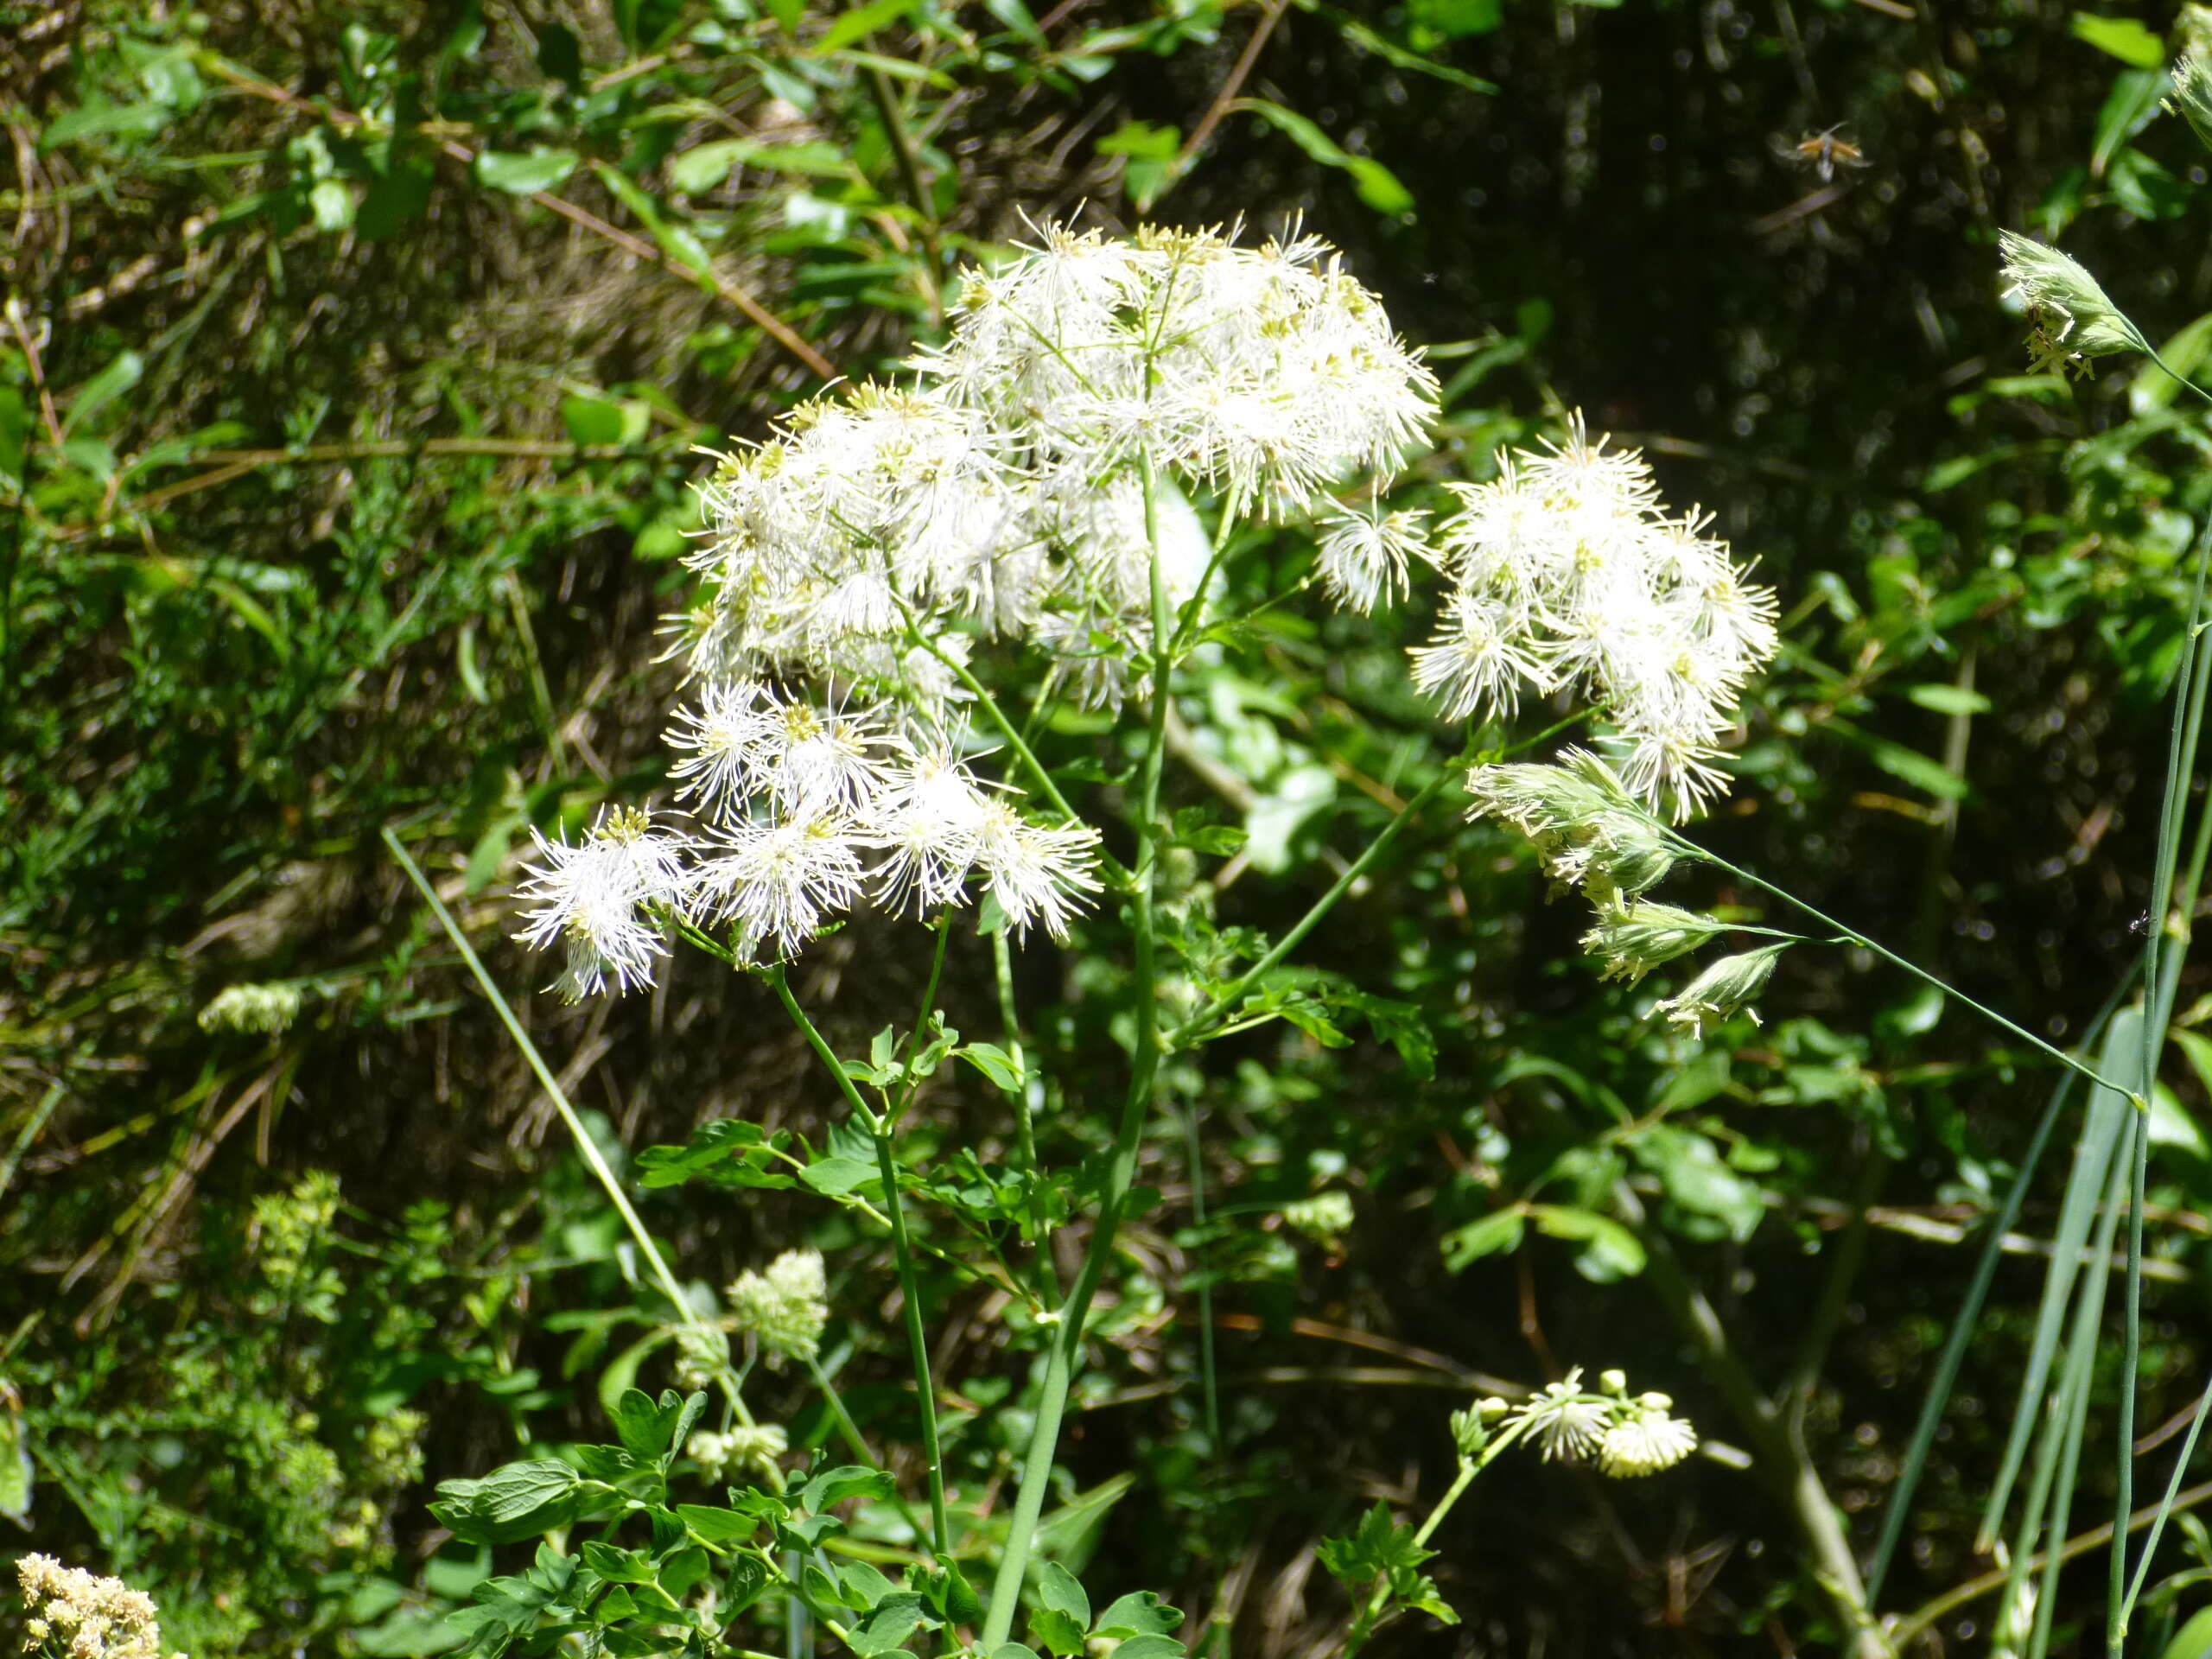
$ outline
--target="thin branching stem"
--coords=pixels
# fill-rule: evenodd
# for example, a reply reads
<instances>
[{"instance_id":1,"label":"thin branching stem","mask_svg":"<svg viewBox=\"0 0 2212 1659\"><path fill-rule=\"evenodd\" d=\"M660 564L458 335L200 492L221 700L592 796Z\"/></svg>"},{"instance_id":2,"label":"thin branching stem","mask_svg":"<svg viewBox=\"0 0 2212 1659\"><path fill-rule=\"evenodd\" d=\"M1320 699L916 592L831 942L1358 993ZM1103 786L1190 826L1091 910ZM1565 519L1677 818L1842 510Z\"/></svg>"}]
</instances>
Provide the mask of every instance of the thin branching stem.
<instances>
[{"instance_id":1,"label":"thin branching stem","mask_svg":"<svg viewBox=\"0 0 2212 1659\"><path fill-rule=\"evenodd\" d=\"M1142 466L1146 515L1150 549L1151 627L1154 669L1150 730L1141 776L1138 855L1132 880L1133 963L1130 988L1135 1025L1129 1083L1090 1238L1076 1281L1057 1313L1036 1416L981 1638L984 1652L994 1652L1008 1639L1050 1479L1068 1393L1084 1338L1085 1319L1113 1248L1135 1173L1145 1123L1149 1116L1162 1042L1158 1020L1154 886L1164 831L1159 817L1170 688L1166 667L1172 621L1161 559L1157 483L1148 456Z\"/></svg>"},{"instance_id":2,"label":"thin branching stem","mask_svg":"<svg viewBox=\"0 0 2212 1659\"><path fill-rule=\"evenodd\" d=\"M1447 765L1408 802L1319 900L1259 960L1208 1002L1207 1006L1175 1027L1163 1040L1166 1051L1173 1053L1207 1031L1208 1027L1236 1006L1250 988L1281 962L1328 914L1379 859L1403 828L1446 788L1458 767Z\"/></svg>"},{"instance_id":3,"label":"thin branching stem","mask_svg":"<svg viewBox=\"0 0 2212 1659\"><path fill-rule=\"evenodd\" d=\"M905 1325L915 1379L933 1526L934 1548L940 1561L950 1559L950 1529L945 1503L940 1447L926 1338L922 1325L919 1289L891 1143L891 1127L868 1107L842 1062L790 990L785 966L779 962L765 972L791 1020L836 1081L858 1122L868 1131L875 1147L900 1287Z\"/></svg>"}]
</instances>

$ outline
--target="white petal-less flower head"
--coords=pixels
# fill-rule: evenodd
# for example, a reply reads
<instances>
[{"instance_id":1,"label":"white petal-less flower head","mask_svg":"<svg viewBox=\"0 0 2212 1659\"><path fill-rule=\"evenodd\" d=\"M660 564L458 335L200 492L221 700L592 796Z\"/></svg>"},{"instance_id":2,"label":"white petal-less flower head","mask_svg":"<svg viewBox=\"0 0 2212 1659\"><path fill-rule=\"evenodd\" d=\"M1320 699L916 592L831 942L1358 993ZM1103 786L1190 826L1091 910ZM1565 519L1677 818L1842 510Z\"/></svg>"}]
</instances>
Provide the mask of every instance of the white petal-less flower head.
<instances>
[{"instance_id":1,"label":"white petal-less flower head","mask_svg":"<svg viewBox=\"0 0 2212 1659\"><path fill-rule=\"evenodd\" d=\"M874 823L874 839L886 855L875 875L878 902L894 912L911 907L920 915L961 901L966 880L980 855L982 831L993 805L950 744L940 743L913 756L892 773L880 798Z\"/></svg>"},{"instance_id":2,"label":"white petal-less flower head","mask_svg":"<svg viewBox=\"0 0 2212 1659\"><path fill-rule=\"evenodd\" d=\"M1340 270L1325 245L1310 238L1242 247L1230 234L1145 228L1128 242L1049 226L1034 246L1000 271L966 281L951 340L918 363L925 381L953 403L988 411L1000 424L1033 429L1036 442L1096 478L1148 457L1161 469L1219 491L1231 512L1300 511L1316 504L1330 482L1358 469L1392 471L1434 415L1434 380L1393 334L1378 300Z\"/></svg>"},{"instance_id":3,"label":"white petal-less flower head","mask_svg":"<svg viewBox=\"0 0 2212 1659\"><path fill-rule=\"evenodd\" d=\"M865 838L851 820L834 814L822 814L725 826L709 840L706 856L692 873L689 897L697 913L706 919L734 923L741 956L749 957L771 943L781 957L793 955L861 895L867 874L861 855Z\"/></svg>"},{"instance_id":4,"label":"white petal-less flower head","mask_svg":"<svg viewBox=\"0 0 2212 1659\"><path fill-rule=\"evenodd\" d=\"M565 944L568 964L556 988L571 1000L602 991L611 977L618 992L652 984L656 962L667 952L662 921L653 913L656 907L681 908L689 880L683 861L689 838L652 830L648 814L626 809L604 810L582 842L551 841L532 830L538 861L524 865L528 879L517 891L526 902L526 925L517 938L537 949Z\"/></svg>"},{"instance_id":5,"label":"white petal-less flower head","mask_svg":"<svg viewBox=\"0 0 2212 1659\"><path fill-rule=\"evenodd\" d=\"M679 782L679 796L697 798L702 810L713 816L737 806L759 788L763 750L777 721L765 687L753 681L709 682L695 707L681 710L665 741L684 757L671 768L671 777Z\"/></svg>"},{"instance_id":6,"label":"white petal-less flower head","mask_svg":"<svg viewBox=\"0 0 2212 1659\"><path fill-rule=\"evenodd\" d=\"M1502 595L1462 589L1451 596L1437 633L1428 645L1411 650L1414 685L1439 699L1448 719L1511 713L1523 689L1541 692L1550 683L1529 608Z\"/></svg>"},{"instance_id":7,"label":"white petal-less flower head","mask_svg":"<svg viewBox=\"0 0 2212 1659\"><path fill-rule=\"evenodd\" d=\"M1042 826L1028 822L1007 801L990 802L977 829L976 867L1018 936L1040 922L1053 938L1064 941L1073 917L1084 910L1099 887L1095 873L1098 837L1095 831L1084 825Z\"/></svg>"},{"instance_id":8,"label":"white petal-less flower head","mask_svg":"<svg viewBox=\"0 0 2212 1659\"><path fill-rule=\"evenodd\" d=\"M1426 534L1427 512L1408 510L1386 513L1337 509L1326 516L1330 527L1316 548L1319 567L1332 592L1344 603L1363 613L1372 612L1378 604L1402 597L1407 591L1408 559L1430 557Z\"/></svg>"},{"instance_id":9,"label":"white petal-less flower head","mask_svg":"<svg viewBox=\"0 0 2212 1659\"><path fill-rule=\"evenodd\" d=\"M1613 1478L1642 1478L1674 1466L1694 1452L1699 1440L1693 1426L1670 1414L1671 1401L1663 1394L1648 1393L1625 1403L1621 1418L1605 1432L1597 1451L1601 1471Z\"/></svg>"},{"instance_id":10,"label":"white petal-less flower head","mask_svg":"<svg viewBox=\"0 0 2212 1659\"><path fill-rule=\"evenodd\" d=\"M1517 1417L1548 1462L1556 1458L1580 1459L1597 1450L1616 1413L1607 1402L1582 1389L1580 1367L1571 1370L1564 1379L1549 1384L1517 1408Z\"/></svg>"}]
</instances>

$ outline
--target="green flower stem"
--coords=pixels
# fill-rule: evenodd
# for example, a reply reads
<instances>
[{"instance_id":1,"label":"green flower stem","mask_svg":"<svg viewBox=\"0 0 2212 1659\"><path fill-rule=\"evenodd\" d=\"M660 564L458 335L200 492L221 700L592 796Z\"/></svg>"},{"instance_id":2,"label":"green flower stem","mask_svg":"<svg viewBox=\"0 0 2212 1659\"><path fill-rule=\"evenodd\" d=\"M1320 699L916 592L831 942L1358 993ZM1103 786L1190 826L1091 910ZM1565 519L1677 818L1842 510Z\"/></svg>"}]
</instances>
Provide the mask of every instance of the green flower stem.
<instances>
[{"instance_id":1,"label":"green flower stem","mask_svg":"<svg viewBox=\"0 0 2212 1659\"><path fill-rule=\"evenodd\" d=\"M1253 965L1198 1012L1175 1027L1164 1039L1164 1048L1171 1053L1181 1048L1237 1003L1254 983L1277 965L1320 923L1365 873L1370 869L1406 824L1444 791L1459 768L1456 762L1440 768L1437 775L1409 800L1319 900Z\"/></svg>"},{"instance_id":2,"label":"green flower stem","mask_svg":"<svg viewBox=\"0 0 2212 1659\"><path fill-rule=\"evenodd\" d=\"M1461 1459L1454 1481L1440 1499L1413 1538L1415 1548L1424 1547L1478 1476L1518 1437L1516 1430L1509 1430L1491 1439L1477 1459ZM1388 1577L1383 1578L1363 1606L1346 1639L1340 1659L1353 1659L1370 1637L1383 1618L1389 1599Z\"/></svg>"},{"instance_id":3,"label":"green flower stem","mask_svg":"<svg viewBox=\"0 0 2212 1659\"><path fill-rule=\"evenodd\" d=\"M1218 519L1208 563L1175 629L1168 651L1173 661L1179 664L1204 616L1207 592L1227 555L1236 521L1234 514L1224 508Z\"/></svg>"},{"instance_id":4,"label":"green flower stem","mask_svg":"<svg viewBox=\"0 0 2212 1659\"><path fill-rule=\"evenodd\" d=\"M806 1363L812 1378L823 1395L843 1442L853 1455L870 1469L882 1470L883 1465L869 1447L817 1355L809 1357ZM888 1497L893 1506L918 1541L926 1536L922 1522L894 1486Z\"/></svg>"},{"instance_id":5,"label":"green flower stem","mask_svg":"<svg viewBox=\"0 0 2212 1659\"><path fill-rule=\"evenodd\" d=\"M949 908L940 912L935 927L936 937L931 966L913 1029L910 1034L902 1064L906 1069L897 1096L889 1101L885 1120L886 1132L901 1118L918 1084L910 1068L921 1046L924 1032L932 1014L946 956L952 913Z\"/></svg>"},{"instance_id":6,"label":"green flower stem","mask_svg":"<svg viewBox=\"0 0 2212 1659\"><path fill-rule=\"evenodd\" d=\"M786 969L780 962L766 969L766 975L791 1020L837 1082L858 1122L868 1129L875 1147L901 1291L904 1320L917 1385L922 1437L933 1525L934 1550L940 1562L950 1560L950 1528L945 1503L941 1454L927 1344L921 1320L919 1288L891 1144L891 1128L867 1106L842 1063L790 990Z\"/></svg>"},{"instance_id":7,"label":"green flower stem","mask_svg":"<svg viewBox=\"0 0 2212 1659\"><path fill-rule=\"evenodd\" d=\"M1219 1391L1217 1367L1210 1243L1207 1234L1206 1179L1198 1103L1194 1100L1187 1102L1182 1113L1187 1181L1191 1190L1191 1209L1197 1270L1204 1428L1208 1459L1218 1460L1220 1452ZM1205 1500L1210 1512L1211 1506L1211 1492Z\"/></svg>"},{"instance_id":8,"label":"green flower stem","mask_svg":"<svg viewBox=\"0 0 2212 1659\"><path fill-rule=\"evenodd\" d=\"M1154 892L1163 831L1160 820L1160 796L1170 692L1166 647L1172 635L1168 599L1160 561L1156 476L1147 458L1143 469L1144 499L1150 549L1151 627L1154 667L1149 739L1141 771L1139 849L1131 893L1134 939L1132 988L1135 1027L1129 1083L1098 1212L1077 1278L1058 1311L1037 1414L1026 1455L1004 1552L994 1582L980 1644L990 1654L1008 1640L1051 1477L1066 1398L1083 1344L1085 1319L1109 1258L1137 1164L1143 1128L1149 1115L1162 1043L1159 1027Z\"/></svg>"},{"instance_id":9,"label":"green flower stem","mask_svg":"<svg viewBox=\"0 0 2212 1659\"><path fill-rule=\"evenodd\" d=\"M966 665L942 650L935 640L921 632L909 618L909 637L947 669L984 710L1013 751L1039 795L1058 813L1065 823L1078 824L1082 822L1010 718ZM1130 874L1101 848L1096 852L1103 868L1119 883L1127 883Z\"/></svg>"},{"instance_id":10,"label":"green flower stem","mask_svg":"<svg viewBox=\"0 0 2212 1659\"><path fill-rule=\"evenodd\" d=\"M1002 925L991 934L995 980L1002 1024L1002 1033L1009 1058L1024 1080L1022 1086L1007 1091L1015 1116L1016 1140L1016 1168L1033 1175L1037 1166L1033 1117L1027 1089L1027 1067L1012 976L1010 944L1007 929Z\"/></svg>"},{"instance_id":11,"label":"green flower stem","mask_svg":"<svg viewBox=\"0 0 2212 1659\"><path fill-rule=\"evenodd\" d=\"M1864 948L1952 998L2091 1082L2130 1100L2140 1112L2147 1111L2148 1103L2141 1094L2113 1083L2082 1061L2037 1036L1921 967L1845 924L1821 912L1783 888L1726 861L1669 829L1662 830L1686 855L1711 864L1796 907L1834 932L1837 941Z\"/></svg>"},{"instance_id":12,"label":"green flower stem","mask_svg":"<svg viewBox=\"0 0 2212 1659\"><path fill-rule=\"evenodd\" d=\"M652 1236L556 1078L446 906L391 827L382 831L385 844L440 923L561 1116L589 1169L608 1195L661 1287L687 1325L702 1328L704 1324L673 1277Z\"/></svg>"},{"instance_id":13,"label":"green flower stem","mask_svg":"<svg viewBox=\"0 0 2212 1659\"><path fill-rule=\"evenodd\" d=\"M1012 976L1011 949L1007 931L1003 925L990 935L1006 1050L1021 1079L1016 1086L1005 1091L1014 1111L1016 1139L1015 1168L1033 1179L1038 1168L1027 1057ZM1062 1294L1057 1271L1049 1250L1040 1248L1032 1252L1038 1295L1055 1302Z\"/></svg>"}]
</instances>

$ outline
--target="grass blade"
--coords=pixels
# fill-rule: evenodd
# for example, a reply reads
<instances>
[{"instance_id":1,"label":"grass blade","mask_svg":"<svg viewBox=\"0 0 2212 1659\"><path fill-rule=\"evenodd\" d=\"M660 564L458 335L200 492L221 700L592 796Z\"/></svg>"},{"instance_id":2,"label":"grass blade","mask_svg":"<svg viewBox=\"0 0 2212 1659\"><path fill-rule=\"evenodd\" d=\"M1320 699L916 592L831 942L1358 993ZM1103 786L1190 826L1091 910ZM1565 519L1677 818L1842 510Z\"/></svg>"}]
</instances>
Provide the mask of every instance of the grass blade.
<instances>
[{"instance_id":1,"label":"grass blade","mask_svg":"<svg viewBox=\"0 0 2212 1659\"><path fill-rule=\"evenodd\" d=\"M2093 1217L2096 1215L2122 1132L2136 1115L2130 1100L2110 1088L2094 1088L2068 1183L2030 1354L2005 1454L1985 1509L1976 1548L1988 1549L1996 1538L2038 1415ZM2101 1050L2097 1071L2117 1084L2133 1087L2140 1071L2143 1018L2140 1009L2128 1008L2113 1017ZM2100 1299L2106 1264L2100 1261L2097 1278Z\"/></svg>"}]
</instances>

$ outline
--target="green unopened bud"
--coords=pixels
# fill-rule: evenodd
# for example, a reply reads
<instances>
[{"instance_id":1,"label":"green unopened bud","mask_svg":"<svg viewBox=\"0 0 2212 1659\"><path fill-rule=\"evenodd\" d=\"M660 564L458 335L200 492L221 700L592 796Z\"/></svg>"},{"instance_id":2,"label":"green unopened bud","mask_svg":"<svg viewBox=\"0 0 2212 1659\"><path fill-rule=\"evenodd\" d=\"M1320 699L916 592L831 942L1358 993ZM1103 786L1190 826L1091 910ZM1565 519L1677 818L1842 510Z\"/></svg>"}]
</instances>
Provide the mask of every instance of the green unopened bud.
<instances>
[{"instance_id":1,"label":"green unopened bud","mask_svg":"<svg viewBox=\"0 0 2212 1659\"><path fill-rule=\"evenodd\" d=\"M2019 297L2045 343L2040 349L2047 355L2084 359L2125 351L2149 353L2150 345L2138 328L2113 302L2087 270L2066 254L2010 231L1999 234L2007 296Z\"/></svg>"},{"instance_id":2,"label":"green unopened bud","mask_svg":"<svg viewBox=\"0 0 2212 1659\"><path fill-rule=\"evenodd\" d=\"M1767 984L1779 955L1789 947L1785 942L1726 957L1707 967L1681 994L1658 1002L1657 1008L1669 1022L1692 1034L1703 1035L1739 1011L1747 1012L1755 1024L1758 1015L1746 1007Z\"/></svg>"},{"instance_id":3,"label":"green unopened bud","mask_svg":"<svg viewBox=\"0 0 2212 1659\"><path fill-rule=\"evenodd\" d=\"M1599 1382L1601 1389L1605 1392L1617 1396L1626 1397L1627 1381L1624 1372L1618 1369L1608 1369L1600 1374Z\"/></svg>"},{"instance_id":4,"label":"green unopened bud","mask_svg":"<svg viewBox=\"0 0 2212 1659\"><path fill-rule=\"evenodd\" d=\"M2182 116L2208 149L2212 149L2212 64L2207 64L2204 41L2193 39L2172 67L2171 96L2164 101L2168 110ZM2202 8L2184 8L2187 12L2202 11Z\"/></svg>"},{"instance_id":5,"label":"green unopened bud","mask_svg":"<svg viewBox=\"0 0 2212 1659\"><path fill-rule=\"evenodd\" d=\"M793 1358L804 1363L816 1357L827 1319L825 1273L819 1252L798 1249L780 1254L764 1273L748 1269L727 1288L728 1302L737 1329L755 1338L772 1366Z\"/></svg>"},{"instance_id":6,"label":"green unopened bud","mask_svg":"<svg viewBox=\"0 0 2212 1659\"><path fill-rule=\"evenodd\" d=\"M202 1029L273 1033L285 1030L299 1014L303 997L298 986L283 983L239 983L228 986L200 1009L196 1020Z\"/></svg>"},{"instance_id":7,"label":"green unopened bud","mask_svg":"<svg viewBox=\"0 0 2212 1659\"><path fill-rule=\"evenodd\" d=\"M1332 1190L1285 1205L1281 1212L1285 1224L1313 1241L1334 1249L1340 1244L1343 1235L1350 1230L1355 1220L1354 1205L1349 1193Z\"/></svg>"},{"instance_id":8,"label":"green unopened bud","mask_svg":"<svg viewBox=\"0 0 2212 1659\"><path fill-rule=\"evenodd\" d=\"M1585 950L1605 959L1602 978L1619 977L1633 984L1654 968L1708 943L1726 930L1718 920L1674 906L1654 902L1639 902L1606 910L1582 939Z\"/></svg>"},{"instance_id":9,"label":"green unopened bud","mask_svg":"<svg viewBox=\"0 0 2212 1659\"><path fill-rule=\"evenodd\" d=\"M1477 1401L1473 1408L1479 1414L1485 1423L1496 1421L1513 1410L1510 1403L1500 1396L1490 1395Z\"/></svg>"},{"instance_id":10,"label":"green unopened bud","mask_svg":"<svg viewBox=\"0 0 2212 1659\"><path fill-rule=\"evenodd\" d=\"M686 1325L677 1330L674 1344L676 1351L675 1372L677 1382L687 1390L707 1388L732 1370L728 1335L718 1328L704 1325Z\"/></svg>"},{"instance_id":11,"label":"green unopened bud","mask_svg":"<svg viewBox=\"0 0 2212 1659\"><path fill-rule=\"evenodd\" d=\"M1488 1441L1489 1433L1479 1407L1453 1412L1448 1419L1456 1449L1460 1459L1471 1461L1479 1456Z\"/></svg>"}]
</instances>

